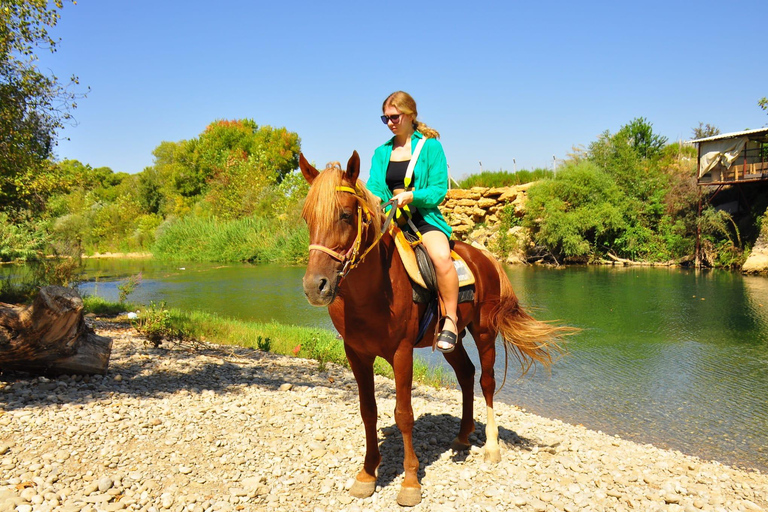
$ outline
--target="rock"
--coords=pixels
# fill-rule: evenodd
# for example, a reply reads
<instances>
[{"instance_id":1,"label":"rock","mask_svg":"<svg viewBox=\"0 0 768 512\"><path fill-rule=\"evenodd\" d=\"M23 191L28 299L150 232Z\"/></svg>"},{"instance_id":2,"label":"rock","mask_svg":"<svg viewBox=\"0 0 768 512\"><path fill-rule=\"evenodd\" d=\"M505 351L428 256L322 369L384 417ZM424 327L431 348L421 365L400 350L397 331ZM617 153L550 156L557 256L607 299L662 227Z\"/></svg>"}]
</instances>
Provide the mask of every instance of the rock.
<instances>
[{"instance_id":1,"label":"rock","mask_svg":"<svg viewBox=\"0 0 768 512\"><path fill-rule=\"evenodd\" d=\"M0 456L0 512L37 511L90 512L120 510L187 512L256 510L305 511L401 511L396 499L402 479L402 442L394 422L395 393L393 381L376 376L382 461L375 495L358 501L348 493L364 463L364 438L353 379L349 371L329 364L329 371L318 374L315 362L232 347L198 350L171 346L160 351L146 347L130 328L101 327L114 342L110 368L125 379L104 378L44 380L19 378L2 389L4 450ZM423 502L416 507L423 512L482 510L630 510L765 510L768 493L768 474L744 471L631 442L529 414L513 406L496 402L497 421L509 436L502 443L502 460L497 464L484 464L482 431L470 436L471 448L459 455L448 448L457 422L458 391L416 385L414 390L415 444L422 467ZM294 383L290 393L281 392L274 383ZM56 385L41 396L33 392L39 385ZM329 377L352 386L329 386ZM478 393L475 411L483 411L484 403ZM65 392L66 401L55 396Z\"/></svg>"}]
</instances>

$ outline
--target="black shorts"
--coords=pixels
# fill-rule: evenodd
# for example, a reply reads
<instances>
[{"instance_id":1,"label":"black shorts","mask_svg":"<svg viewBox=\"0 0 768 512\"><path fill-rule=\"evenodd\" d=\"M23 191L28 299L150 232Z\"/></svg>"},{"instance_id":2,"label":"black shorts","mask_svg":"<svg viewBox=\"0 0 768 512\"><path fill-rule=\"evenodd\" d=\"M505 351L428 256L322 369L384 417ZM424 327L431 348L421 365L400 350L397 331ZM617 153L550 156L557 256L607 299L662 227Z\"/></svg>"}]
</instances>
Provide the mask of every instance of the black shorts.
<instances>
[{"instance_id":1,"label":"black shorts","mask_svg":"<svg viewBox=\"0 0 768 512\"><path fill-rule=\"evenodd\" d=\"M410 211L411 209L412 215L411 220L421 234L433 231L438 231L442 232L439 228L428 223L424 218L418 209L412 206L409 206ZM404 230L412 231L410 225L406 223L402 228Z\"/></svg>"}]
</instances>

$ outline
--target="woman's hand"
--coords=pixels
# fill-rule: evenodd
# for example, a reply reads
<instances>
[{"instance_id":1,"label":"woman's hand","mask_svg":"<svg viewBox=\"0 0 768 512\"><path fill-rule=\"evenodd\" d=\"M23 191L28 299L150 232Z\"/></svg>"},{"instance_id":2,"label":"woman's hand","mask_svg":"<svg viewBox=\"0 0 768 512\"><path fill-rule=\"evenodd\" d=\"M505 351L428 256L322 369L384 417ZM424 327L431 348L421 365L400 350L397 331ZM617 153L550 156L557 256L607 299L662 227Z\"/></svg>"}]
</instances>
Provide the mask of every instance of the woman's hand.
<instances>
[{"instance_id":1,"label":"woman's hand","mask_svg":"<svg viewBox=\"0 0 768 512\"><path fill-rule=\"evenodd\" d=\"M393 196L393 200L397 201L397 208L401 208L406 205L411 203L413 200L413 192L405 191Z\"/></svg>"}]
</instances>

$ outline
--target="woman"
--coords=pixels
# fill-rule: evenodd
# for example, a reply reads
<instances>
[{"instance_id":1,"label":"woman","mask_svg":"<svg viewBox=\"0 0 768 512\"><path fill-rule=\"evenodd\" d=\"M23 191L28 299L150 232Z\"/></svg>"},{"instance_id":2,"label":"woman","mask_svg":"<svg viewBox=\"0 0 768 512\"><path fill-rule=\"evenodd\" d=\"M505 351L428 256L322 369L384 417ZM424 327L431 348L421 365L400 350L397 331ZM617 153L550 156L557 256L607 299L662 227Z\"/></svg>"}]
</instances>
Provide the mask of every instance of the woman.
<instances>
[{"instance_id":1,"label":"woman","mask_svg":"<svg viewBox=\"0 0 768 512\"><path fill-rule=\"evenodd\" d=\"M410 95L402 91L397 91L386 98L382 107L383 114L381 118L395 136L374 151L367 188L384 202L395 199L399 209L408 205L414 223L422 235L422 242L434 265L440 294L445 305L445 315L442 328L437 340L436 348L445 353L453 351L457 342L457 324L458 276L451 259L449 241L451 230L437 207L447 194L448 176L446 158L438 138L440 133L417 120L418 113L415 101ZM423 138L424 142L414 167L412 180L408 183L405 177L413 153Z\"/></svg>"}]
</instances>

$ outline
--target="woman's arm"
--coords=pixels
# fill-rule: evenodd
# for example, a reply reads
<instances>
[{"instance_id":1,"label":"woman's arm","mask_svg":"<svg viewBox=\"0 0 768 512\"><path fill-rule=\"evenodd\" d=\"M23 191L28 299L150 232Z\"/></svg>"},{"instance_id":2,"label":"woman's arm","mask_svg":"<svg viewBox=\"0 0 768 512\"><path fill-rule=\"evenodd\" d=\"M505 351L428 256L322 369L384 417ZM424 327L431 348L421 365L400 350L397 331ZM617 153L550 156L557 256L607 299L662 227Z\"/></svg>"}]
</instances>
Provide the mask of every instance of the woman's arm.
<instances>
[{"instance_id":1,"label":"woman's arm","mask_svg":"<svg viewBox=\"0 0 768 512\"><path fill-rule=\"evenodd\" d=\"M369 176L366 186L368 190L381 199L382 203L388 201L391 197L391 193L389 189L386 185L386 164L382 150L379 147L373 154Z\"/></svg>"},{"instance_id":2,"label":"woman's arm","mask_svg":"<svg viewBox=\"0 0 768 512\"><path fill-rule=\"evenodd\" d=\"M426 140L414 174L417 178L418 183L413 192L413 204L417 207L436 207L441 204L447 194L448 176L447 161L441 143L436 139L431 138ZM422 173L426 173L426 180L421 179Z\"/></svg>"}]
</instances>

